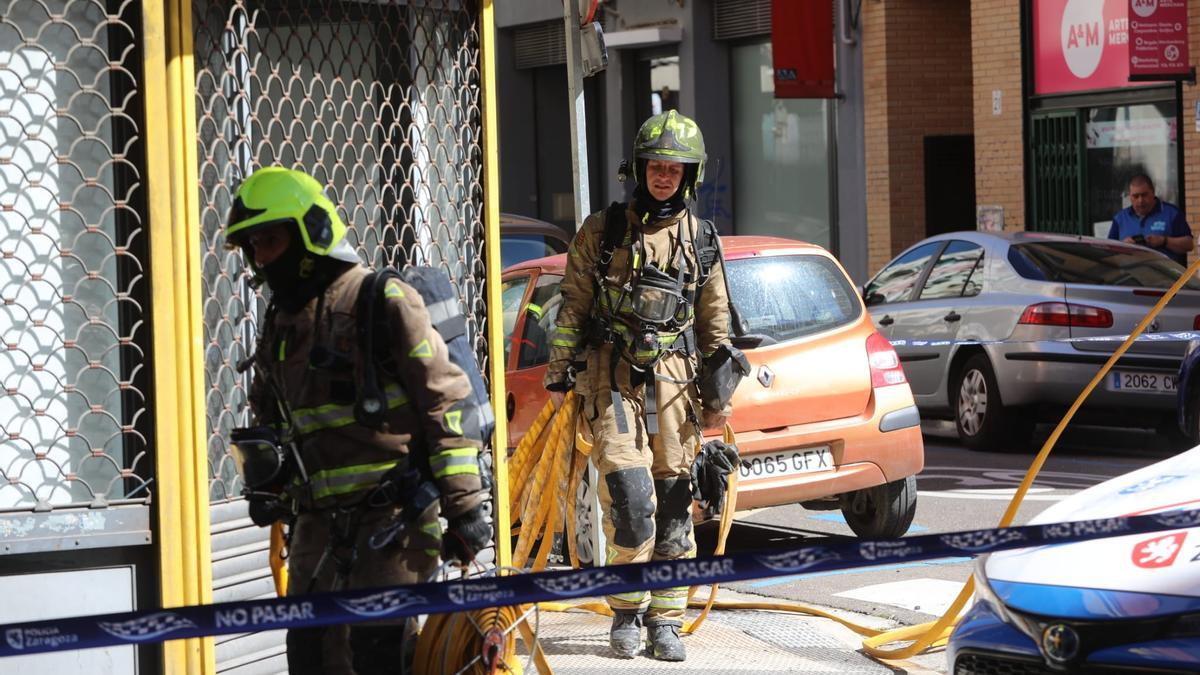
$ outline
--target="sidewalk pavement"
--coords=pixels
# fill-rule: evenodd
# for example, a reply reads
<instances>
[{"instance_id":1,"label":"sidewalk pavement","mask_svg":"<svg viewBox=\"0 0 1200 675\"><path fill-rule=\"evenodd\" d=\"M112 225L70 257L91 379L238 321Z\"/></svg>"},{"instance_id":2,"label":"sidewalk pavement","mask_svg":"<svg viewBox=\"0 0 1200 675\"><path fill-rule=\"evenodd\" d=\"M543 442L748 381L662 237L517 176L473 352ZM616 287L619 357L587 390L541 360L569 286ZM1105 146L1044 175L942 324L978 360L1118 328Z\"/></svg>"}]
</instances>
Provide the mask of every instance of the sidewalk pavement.
<instances>
[{"instance_id":1,"label":"sidewalk pavement","mask_svg":"<svg viewBox=\"0 0 1200 675\"><path fill-rule=\"evenodd\" d=\"M695 634L682 638L689 656L684 663L666 663L641 655L633 659L621 659L610 655L608 645L609 618L586 611L560 612L540 612L536 620L540 641L555 675L611 675L615 673L646 673L677 672L727 674L767 673L771 672L840 675L890 675L899 673L929 675L945 673L944 654L939 651L902 662L880 663L861 653L861 637L832 620L805 615L758 610L714 610ZM720 589L717 600L753 602L774 601L779 599L734 592ZM896 627L894 623L878 618L831 610L855 622L878 628ZM696 594L698 598L708 597L706 589ZM692 619L699 610L689 610L687 618Z\"/></svg>"}]
</instances>

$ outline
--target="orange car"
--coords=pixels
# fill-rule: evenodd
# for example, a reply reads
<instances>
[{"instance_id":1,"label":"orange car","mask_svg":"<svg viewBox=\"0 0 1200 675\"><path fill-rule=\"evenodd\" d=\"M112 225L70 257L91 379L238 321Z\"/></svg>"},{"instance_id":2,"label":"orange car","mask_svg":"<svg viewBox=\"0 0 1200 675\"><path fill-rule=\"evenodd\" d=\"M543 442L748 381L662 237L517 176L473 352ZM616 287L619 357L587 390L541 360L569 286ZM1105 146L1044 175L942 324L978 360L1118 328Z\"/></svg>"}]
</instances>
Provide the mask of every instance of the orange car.
<instances>
[{"instance_id":1,"label":"orange car","mask_svg":"<svg viewBox=\"0 0 1200 675\"><path fill-rule=\"evenodd\" d=\"M736 390L731 421L742 457L737 505L739 510L794 503L818 510L841 509L853 532L864 538L901 537L911 524L916 506L915 474L923 468L924 455L917 408L895 350L875 329L859 295L837 260L820 246L772 237L723 237L730 293L746 333L733 341L746 352L754 371ZM545 404L548 396L542 384L554 322L561 300L558 291L567 259L564 254L518 264L502 274L509 446L514 447Z\"/></svg>"}]
</instances>

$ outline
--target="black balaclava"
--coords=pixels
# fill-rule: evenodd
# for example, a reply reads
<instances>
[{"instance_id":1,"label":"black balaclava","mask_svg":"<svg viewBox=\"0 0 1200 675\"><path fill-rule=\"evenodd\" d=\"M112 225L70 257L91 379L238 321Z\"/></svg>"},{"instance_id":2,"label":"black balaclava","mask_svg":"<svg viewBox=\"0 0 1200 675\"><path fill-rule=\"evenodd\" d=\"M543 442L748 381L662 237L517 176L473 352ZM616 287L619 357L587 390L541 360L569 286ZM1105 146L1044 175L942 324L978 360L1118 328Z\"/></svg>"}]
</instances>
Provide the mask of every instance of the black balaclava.
<instances>
[{"instance_id":1,"label":"black balaclava","mask_svg":"<svg viewBox=\"0 0 1200 675\"><path fill-rule=\"evenodd\" d=\"M645 186L647 178L646 170L648 161L644 158L637 158L637 174L641 179L636 185L633 193L635 210L642 214L649 214L649 221L663 220L671 217L683 210L686 206L684 195L686 191L686 186L693 182L699 165L695 164L684 164L684 174L679 187L673 195L666 200L661 201L654 198Z\"/></svg>"},{"instance_id":2,"label":"black balaclava","mask_svg":"<svg viewBox=\"0 0 1200 675\"><path fill-rule=\"evenodd\" d=\"M271 291L271 300L283 310L290 313L299 311L312 299L325 290L331 282L356 264L324 256L314 255L306 249L297 231L293 231L289 246L276 260L262 267L260 273ZM309 273L301 274L306 267ZM249 255L253 257L253 251L249 249Z\"/></svg>"}]
</instances>

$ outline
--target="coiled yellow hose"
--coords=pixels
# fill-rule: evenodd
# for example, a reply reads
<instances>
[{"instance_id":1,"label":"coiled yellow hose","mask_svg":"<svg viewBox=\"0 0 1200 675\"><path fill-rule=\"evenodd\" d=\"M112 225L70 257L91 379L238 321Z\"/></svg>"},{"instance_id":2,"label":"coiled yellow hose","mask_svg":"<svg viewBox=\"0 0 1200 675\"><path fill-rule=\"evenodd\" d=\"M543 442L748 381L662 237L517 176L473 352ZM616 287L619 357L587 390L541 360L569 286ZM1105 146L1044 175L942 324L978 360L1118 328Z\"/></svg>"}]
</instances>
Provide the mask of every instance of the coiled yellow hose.
<instances>
[{"instance_id":1,"label":"coiled yellow hose","mask_svg":"<svg viewBox=\"0 0 1200 675\"><path fill-rule=\"evenodd\" d=\"M441 674L468 673L472 675L487 675L491 673L511 673L519 675L524 672L521 660L516 653L516 634L521 631L523 638L533 651L533 658L539 672L548 675L551 671L526 619L532 609L530 605L498 607L451 614L430 615L417 638L413 662L413 672L421 674Z\"/></svg>"}]
</instances>

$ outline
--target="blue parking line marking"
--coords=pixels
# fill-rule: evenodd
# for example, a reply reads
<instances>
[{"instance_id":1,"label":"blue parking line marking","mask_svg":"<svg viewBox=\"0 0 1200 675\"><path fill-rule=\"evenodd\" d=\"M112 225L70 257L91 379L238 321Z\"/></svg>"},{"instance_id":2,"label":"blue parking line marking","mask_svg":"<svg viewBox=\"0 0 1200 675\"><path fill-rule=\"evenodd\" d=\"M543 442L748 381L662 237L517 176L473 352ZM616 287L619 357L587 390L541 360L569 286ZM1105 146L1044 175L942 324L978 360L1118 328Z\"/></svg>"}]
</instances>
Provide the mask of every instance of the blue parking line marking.
<instances>
[{"instance_id":1,"label":"blue parking line marking","mask_svg":"<svg viewBox=\"0 0 1200 675\"><path fill-rule=\"evenodd\" d=\"M758 588L787 583L808 578L848 574L855 574L870 571L879 571L937 565L954 564L972 561L972 557L953 557L943 559L890 565L863 567L851 569L836 570L807 574L801 574L758 581L750 584L751 587Z\"/></svg>"},{"instance_id":2,"label":"blue parking line marking","mask_svg":"<svg viewBox=\"0 0 1200 675\"><path fill-rule=\"evenodd\" d=\"M846 523L844 516L840 513L833 512L813 515L808 516L809 518L844 524ZM918 525L914 523L908 528L908 533L914 533L926 531L926 527Z\"/></svg>"}]
</instances>

